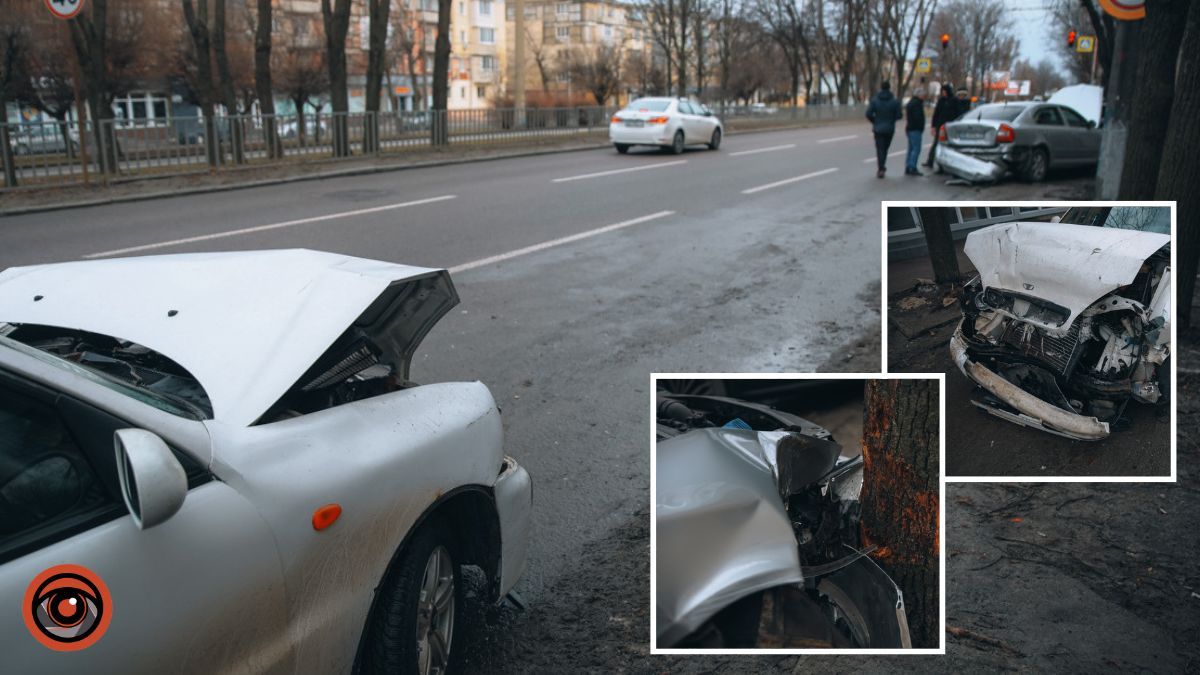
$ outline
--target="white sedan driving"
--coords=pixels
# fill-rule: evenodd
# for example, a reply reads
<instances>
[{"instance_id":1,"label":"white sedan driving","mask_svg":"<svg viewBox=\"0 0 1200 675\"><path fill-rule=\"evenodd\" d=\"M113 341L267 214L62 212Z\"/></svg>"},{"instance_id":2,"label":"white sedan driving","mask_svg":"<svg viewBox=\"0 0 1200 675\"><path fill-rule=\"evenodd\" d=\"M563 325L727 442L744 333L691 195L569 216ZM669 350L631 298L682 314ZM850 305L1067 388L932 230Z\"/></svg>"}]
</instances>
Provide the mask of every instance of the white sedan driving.
<instances>
[{"instance_id":1,"label":"white sedan driving","mask_svg":"<svg viewBox=\"0 0 1200 675\"><path fill-rule=\"evenodd\" d=\"M683 153L685 146L703 144L714 150L719 148L723 134L723 125L713 112L699 102L665 97L636 99L614 115L610 123L609 133L610 139L619 153L626 153L632 145L648 145L668 149L675 154Z\"/></svg>"}]
</instances>

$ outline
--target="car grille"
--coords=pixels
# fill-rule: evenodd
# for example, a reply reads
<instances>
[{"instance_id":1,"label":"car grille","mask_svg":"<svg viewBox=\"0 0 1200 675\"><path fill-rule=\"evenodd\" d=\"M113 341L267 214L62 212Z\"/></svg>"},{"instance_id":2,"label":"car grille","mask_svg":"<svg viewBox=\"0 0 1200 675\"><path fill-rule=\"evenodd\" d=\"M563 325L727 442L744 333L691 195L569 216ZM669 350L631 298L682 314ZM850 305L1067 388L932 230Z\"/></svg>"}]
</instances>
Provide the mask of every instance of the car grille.
<instances>
[{"instance_id":1,"label":"car grille","mask_svg":"<svg viewBox=\"0 0 1200 675\"><path fill-rule=\"evenodd\" d=\"M1081 348L1079 341L1080 323L1074 323L1066 334L1060 337L1053 336L1030 324L1010 320L1001 341L1016 349L1023 355L1040 361L1061 376L1066 376L1074 365L1077 353Z\"/></svg>"}]
</instances>

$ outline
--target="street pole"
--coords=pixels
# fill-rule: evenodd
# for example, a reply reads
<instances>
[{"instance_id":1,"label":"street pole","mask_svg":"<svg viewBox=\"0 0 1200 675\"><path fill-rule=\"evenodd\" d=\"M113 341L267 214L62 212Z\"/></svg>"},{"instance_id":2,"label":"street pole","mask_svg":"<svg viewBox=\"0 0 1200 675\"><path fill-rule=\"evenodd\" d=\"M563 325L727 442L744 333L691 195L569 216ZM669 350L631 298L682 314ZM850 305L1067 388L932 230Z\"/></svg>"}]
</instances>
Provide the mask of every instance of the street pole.
<instances>
[{"instance_id":1,"label":"street pole","mask_svg":"<svg viewBox=\"0 0 1200 675\"><path fill-rule=\"evenodd\" d=\"M524 0L515 0L514 15L515 46L513 58L515 59L514 68L514 84L515 88L514 95L514 125L518 128L523 127L525 104L525 23Z\"/></svg>"},{"instance_id":2,"label":"street pole","mask_svg":"<svg viewBox=\"0 0 1200 675\"><path fill-rule=\"evenodd\" d=\"M1094 41L1092 51L1093 55L1089 80L1089 84L1095 84L1097 62L1098 46Z\"/></svg>"}]
</instances>

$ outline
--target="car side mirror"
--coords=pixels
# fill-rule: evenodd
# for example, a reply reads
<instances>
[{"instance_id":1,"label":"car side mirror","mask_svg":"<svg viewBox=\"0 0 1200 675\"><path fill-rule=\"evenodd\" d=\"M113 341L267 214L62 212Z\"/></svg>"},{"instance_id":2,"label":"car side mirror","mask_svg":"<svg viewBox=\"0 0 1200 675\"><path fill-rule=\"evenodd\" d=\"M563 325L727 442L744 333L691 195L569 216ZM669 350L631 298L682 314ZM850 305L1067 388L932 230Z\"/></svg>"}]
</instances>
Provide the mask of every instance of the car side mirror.
<instances>
[{"instance_id":1,"label":"car side mirror","mask_svg":"<svg viewBox=\"0 0 1200 675\"><path fill-rule=\"evenodd\" d=\"M180 509L187 495L187 477L182 465L162 439L150 431L134 428L117 430L114 435L115 454L120 487L126 506L139 529L144 530L166 521Z\"/></svg>"},{"instance_id":2,"label":"car side mirror","mask_svg":"<svg viewBox=\"0 0 1200 675\"><path fill-rule=\"evenodd\" d=\"M1087 126L1089 129L1093 129L1097 126L1095 121L1091 120L1087 120Z\"/></svg>"}]
</instances>

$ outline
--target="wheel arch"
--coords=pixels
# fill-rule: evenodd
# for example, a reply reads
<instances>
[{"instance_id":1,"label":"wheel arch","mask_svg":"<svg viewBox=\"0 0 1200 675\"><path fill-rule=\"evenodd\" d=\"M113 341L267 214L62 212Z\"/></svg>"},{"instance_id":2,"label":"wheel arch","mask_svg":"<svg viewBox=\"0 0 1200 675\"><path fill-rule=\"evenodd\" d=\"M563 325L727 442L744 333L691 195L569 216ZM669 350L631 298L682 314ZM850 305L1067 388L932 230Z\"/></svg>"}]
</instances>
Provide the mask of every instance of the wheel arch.
<instances>
[{"instance_id":1,"label":"wheel arch","mask_svg":"<svg viewBox=\"0 0 1200 675\"><path fill-rule=\"evenodd\" d=\"M501 547L499 515L496 508L493 487L481 485L464 485L444 493L432 502L414 522L394 551L374 590L369 610L362 624L352 672L362 673L362 660L369 626L380 610L379 605L380 591L393 575L403 554L417 532L426 526L438 522L455 536L457 547L455 554L462 556L460 563L480 566L488 579L489 595L495 601L500 582L501 564ZM461 536L466 532L477 531L481 528L480 536Z\"/></svg>"}]
</instances>

